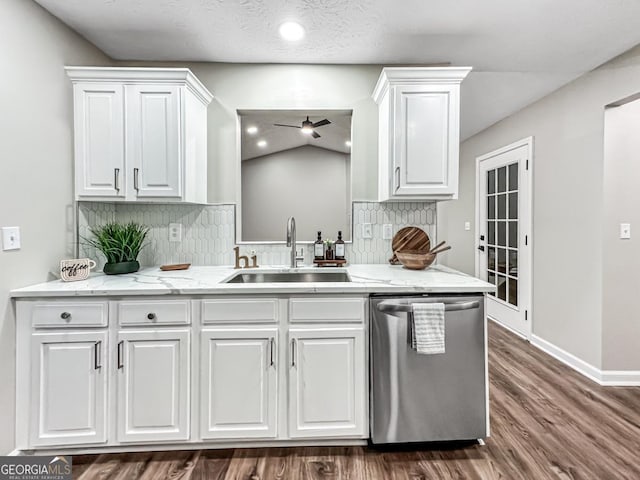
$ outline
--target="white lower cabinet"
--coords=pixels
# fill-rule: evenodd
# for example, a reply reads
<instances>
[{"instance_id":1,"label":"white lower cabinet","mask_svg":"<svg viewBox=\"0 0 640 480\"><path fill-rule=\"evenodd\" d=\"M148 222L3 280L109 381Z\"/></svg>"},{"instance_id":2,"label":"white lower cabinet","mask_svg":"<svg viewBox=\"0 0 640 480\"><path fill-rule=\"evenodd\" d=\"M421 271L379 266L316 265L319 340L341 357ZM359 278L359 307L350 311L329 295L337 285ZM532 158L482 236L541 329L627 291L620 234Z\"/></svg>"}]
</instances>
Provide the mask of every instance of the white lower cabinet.
<instances>
[{"instance_id":1,"label":"white lower cabinet","mask_svg":"<svg viewBox=\"0 0 640 480\"><path fill-rule=\"evenodd\" d=\"M107 331L90 332L34 333L31 338L31 388L30 411L31 424L30 443L34 446L47 446L102 443L106 442L106 416L107 381L105 355L107 348Z\"/></svg>"},{"instance_id":2,"label":"white lower cabinet","mask_svg":"<svg viewBox=\"0 0 640 480\"><path fill-rule=\"evenodd\" d=\"M304 328L293 328L289 329L290 345L289 401L289 437L294 438L361 436L366 433L366 400L364 327Z\"/></svg>"},{"instance_id":3,"label":"white lower cabinet","mask_svg":"<svg viewBox=\"0 0 640 480\"><path fill-rule=\"evenodd\" d=\"M119 442L147 442L189 439L190 383L190 372L189 329L161 330L146 329L134 331L120 331L118 336L117 355L117 438Z\"/></svg>"},{"instance_id":4,"label":"white lower cabinet","mask_svg":"<svg viewBox=\"0 0 640 480\"><path fill-rule=\"evenodd\" d=\"M266 327L257 328L230 328L206 329L201 332L201 344L200 429L202 439L221 439L228 438L243 439L275 438L277 433L276 425L277 421L277 349L278 327Z\"/></svg>"}]
</instances>

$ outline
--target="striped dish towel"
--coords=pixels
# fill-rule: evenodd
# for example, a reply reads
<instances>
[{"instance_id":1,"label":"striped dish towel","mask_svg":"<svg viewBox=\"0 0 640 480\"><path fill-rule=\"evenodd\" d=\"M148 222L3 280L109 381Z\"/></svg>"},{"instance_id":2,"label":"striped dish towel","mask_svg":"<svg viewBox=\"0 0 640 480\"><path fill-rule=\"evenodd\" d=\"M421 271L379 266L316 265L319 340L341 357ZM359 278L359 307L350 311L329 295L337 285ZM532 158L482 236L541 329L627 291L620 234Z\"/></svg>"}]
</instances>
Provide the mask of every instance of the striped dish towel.
<instances>
[{"instance_id":1,"label":"striped dish towel","mask_svg":"<svg viewBox=\"0 0 640 480\"><path fill-rule=\"evenodd\" d=\"M412 347L418 354L440 354L445 353L445 307L444 303L414 303L412 306L412 318L411 339Z\"/></svg>"}]
</instances>

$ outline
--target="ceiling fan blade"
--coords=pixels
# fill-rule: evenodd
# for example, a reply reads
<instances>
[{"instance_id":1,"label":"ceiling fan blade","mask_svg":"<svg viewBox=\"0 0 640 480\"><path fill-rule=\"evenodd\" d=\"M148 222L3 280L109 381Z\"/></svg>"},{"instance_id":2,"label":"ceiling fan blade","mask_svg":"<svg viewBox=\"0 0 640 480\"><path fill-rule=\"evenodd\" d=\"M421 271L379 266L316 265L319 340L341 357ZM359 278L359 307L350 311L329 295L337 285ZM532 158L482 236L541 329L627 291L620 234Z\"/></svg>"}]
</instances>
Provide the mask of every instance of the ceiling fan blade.
<instances>
[{"instance_id":1,"label":"ceiling fan blade","mask_svg":"<svg viewBox=\"0 0 640 480\"><path fill-rule=\"evenodd\" d=\"M313 126L314 128L330 124L331 122L327 119L323 119L313 124Z\"/></svg>"},{"instance_id":2,"label":"ceiling fan blade","mask_svg":"<svg viewBox=\"0 0 640 480\"><path fill-rule=\"evenodd\" d=\"M314 138L319 138L322 136L320 135L314 130L311 134L313 137Z\"/></svg>"},{"instance_id":3,"label":"ceiling fan blade","mask_svg":"<svg viewBox=\"0 0 640 480\"><path fill-rule=\"evenodd\" d=\"M273 124L274 126L287 127L292 128L296 128L300 129L303 127L299 126L288 125L280 124Z\"/></svg>"}]
</instances>

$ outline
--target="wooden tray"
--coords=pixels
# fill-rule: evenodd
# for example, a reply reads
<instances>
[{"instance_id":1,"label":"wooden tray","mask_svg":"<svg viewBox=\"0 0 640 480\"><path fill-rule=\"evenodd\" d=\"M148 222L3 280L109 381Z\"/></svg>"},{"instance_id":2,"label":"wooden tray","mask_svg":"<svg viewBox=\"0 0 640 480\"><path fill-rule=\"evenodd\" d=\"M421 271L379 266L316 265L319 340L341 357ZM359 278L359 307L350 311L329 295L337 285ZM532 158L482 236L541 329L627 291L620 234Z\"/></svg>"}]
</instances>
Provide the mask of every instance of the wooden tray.
<instances>
[{"instance_id":1,"label":"wooden tray","mask_svg":"<svg viewBox=\"0 0 640 480\"><path fill-rule=\"evenodd\" d=\"M319 267L328 266L342 266L346 264L348 260L315 260L314 258L313 263L315 264Z\"/></svg>"},{"instance_id":2,"label":"wooden tray","mask_svg":"<svg viewBox=\"0 0 640 480\"><path fill-rule=\"evenodd\" d=\"M185 270L189 268L191 264L189 263L186 263L182 264L169 264L160 266L160 270L164 271Z\"/></svg>"},{"instance_id":3,"label":"wooden tray","mask_svg":"<svg viewBox=\"0 0 640 480\"><path fill-rule=\"evenodd\" d=\"M400 263L397 258L395 252L398 250L415 250L427 252L429 251L431 246L428 234L418 227L404 227L395 234L392 240L392 250L393 254L388 263L395 265Z\"/></svg>"}]
</instances>

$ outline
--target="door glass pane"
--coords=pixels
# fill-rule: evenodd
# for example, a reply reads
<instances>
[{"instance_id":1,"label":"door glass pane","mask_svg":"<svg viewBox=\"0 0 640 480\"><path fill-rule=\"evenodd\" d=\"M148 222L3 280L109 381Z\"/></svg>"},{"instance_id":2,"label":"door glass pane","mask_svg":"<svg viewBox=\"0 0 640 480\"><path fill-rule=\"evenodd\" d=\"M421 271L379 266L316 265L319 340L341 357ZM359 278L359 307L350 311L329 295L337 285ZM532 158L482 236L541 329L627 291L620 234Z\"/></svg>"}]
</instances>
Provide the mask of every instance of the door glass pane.
<instances>
[{"instance_id":1,"label":"door glass pane","mask_svg":"<svg viewBox=\"0 0 640 480\"><path fill-rule=\"evenodd\" d=\"M508 229L509 230L508 235L509 239L508 246L513 248L517 248L518 246L518 222L516 221L509 221L508 224L509 224Z\"/></svg>"},{"instance_id":2,"label":"door glass pane","mask_svg":"<svg viewBox=\"0 0 640 480\"><path fill-rule=\"evenodd\" d=\"M494 219L495 217L495 203L496 197L494 196L490 196L488 197L487 208L487 215L489 219Z\"/></svg>"},{"instance_id":3,"label":"door glass pane","mask_svg":"<svg viewBox=\"0 0 640 480\"><path fill-rule=\"evenodd\" d=\"M507 282L507 280L505 276L499 275L497 277L497 296L502 300L506 300Z\"/></svg>"},{"instance_id":4,"label":"door glass pane","mask_svg":"<svg viewBox=\"0 0 640 480\"><path fill-rule=\"evenodd\" d=\"M498 205L497 214L497 218L500 219L506 219L506 207L507 195L505 194L500 194L502 195L498 195L498 199L497 203Z\"/></svg>"},{"instance_id":5,"label":"door glass pane","mask_svg":"<svg viewBox=\"0 0 640 480\"><path fill-rule=\"evenodd\" d=\"M509 281L509 289L508 302L513 305L516 306L518 305L518 282L516 279L510 278Z\"/></svg>"},{"instance_id":6,"label":"door glass pane","mask_svg":"<svg viewBox=\"0 0 640 480\"><path fill-rule=\"evenodd\" d=\"M491 270L495 271L496 269L496 252L495 248L488 248L488 269Z\"/></svg>"},{"instance_id":7,"label":"door glass pane","mask_svg":"<svg viewBox=\"0 0 640 480\"><path fill-rule=\"evenodd\" d=\"M509 214L509 219L517 219L518 217L518 194L519 193L515 192L509 194L508 208Z\"/></svg>"},{"instance_id":8,"label":"door glass pane","mask_svg":"<svg viewBox=\"0 0 640 480\"><path fill-rule=\"evenodd\" d=\"M487 173L487 192L490 194L495 193L495 182L496 178L495 177L495 170L489 170Z\"/></svg>"},{"instance_id":9,"label":"door glass pane","mask_svg":"<svg viewBox=\"0 0 640 480\"><path fill-rule=\"evenodd\" d=\"M502 167L498 169L498 190L497 188L498 193L505 192L507 189L507 167Z\"/></svg>"},{"instance_id":10,"label":"door glass pane","mask_svg":"<svg viewBox=\"0 0 640 480\"><path fill-rule=\"evenodd\" d=\"M498 243L496 243L500 246L506 246L506 222L497 222L497 227L498 233L497 231Z\"/></svg>"},{"instance_id":11,"label":"door glass pane","mask_svg":"<svg viewBox=\"0 0 640 480\"><path fill-rule=\"evenodd\" d=\"M507 253L506 249L498 249L497 252L498 252L497 263L497 271L504 274L506 271L507 266L506 265L507 257L506 253Z\"/></svg>"},{"instance_id":12,"label":"door glass pane","mask_svg":"<svg viewBox=\"0 0 640 480\"><path fill-rule=\"evenodd\" d=\"M518 190L518 163L515 163L508 166L508 172L509 182L508 189L511 190Z\"/></svg>"},{"instance_id":13,"label":"door glass pane","mask_svg":"<svg viewBox=\"0 0 640 480\"><path fill-rule=\"evenodd\" d=\"M495 223L497 222L489 221L487 223L487 230L488 244L494 245L496 243L495 240Z\"/></svg>"},{"instance_id":14,"label":"door glass pane","mask_svg":"<svg viewBox=\"0 0 640 480\"><path fill-rule=\"evenodd\" d=\"M496 277L495 274L491 273L489 273L488 276L488 283L495 285L496 281ZM493 293L489 293L489 295L495 296L495 294Z\"/></svg>"},{"instance_id":15,"label":"door glass pane","mask_svg":"<svg viewBox=\"0 0 640 480\"><path fill-rule=\"evenodd\" d=\"M517 277L518 275L518 251L516 250L509 250L508 253L509 276Z\"/></svg>"}]
</instances>

